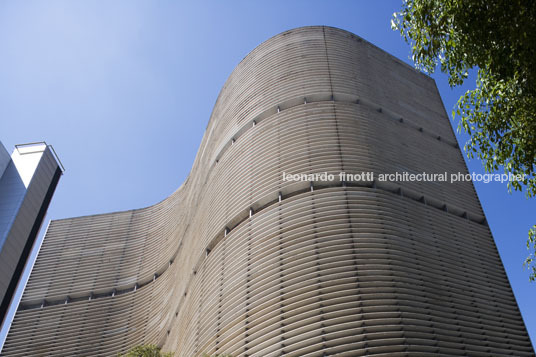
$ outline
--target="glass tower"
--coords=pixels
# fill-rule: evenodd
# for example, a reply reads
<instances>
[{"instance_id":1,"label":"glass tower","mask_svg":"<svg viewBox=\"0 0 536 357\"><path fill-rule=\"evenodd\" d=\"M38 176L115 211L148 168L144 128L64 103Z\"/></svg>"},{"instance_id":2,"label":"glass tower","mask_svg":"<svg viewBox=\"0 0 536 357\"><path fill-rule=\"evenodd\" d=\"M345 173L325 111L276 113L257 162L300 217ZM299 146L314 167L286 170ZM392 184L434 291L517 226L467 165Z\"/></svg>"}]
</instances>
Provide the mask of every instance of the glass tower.
<instances>
[{"instance_id":1,"label":"glass tower","mask_svg":"<svg viewBox=\"0 0 536 357\"><path fill-rule=\"evenodd\" d=\"M0 142L0 302L0 320L4 320L8 308L31 250L44 218L47 209L62 172L61 164L54 154L52 147L43 142L20 145L17 145L11 157Z\"/></svg>"}]
</instances>

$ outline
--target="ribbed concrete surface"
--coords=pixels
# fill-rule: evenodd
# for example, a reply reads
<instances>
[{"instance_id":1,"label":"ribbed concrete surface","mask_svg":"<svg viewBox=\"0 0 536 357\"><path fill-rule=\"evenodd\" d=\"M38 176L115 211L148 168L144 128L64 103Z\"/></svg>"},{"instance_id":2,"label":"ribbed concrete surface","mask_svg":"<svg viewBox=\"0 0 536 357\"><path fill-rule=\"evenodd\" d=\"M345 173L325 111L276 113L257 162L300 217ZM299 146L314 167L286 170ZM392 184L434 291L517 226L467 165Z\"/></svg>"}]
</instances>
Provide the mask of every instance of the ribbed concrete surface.
<instances>
[{"instance_id":1,"label":"ribbed concrete surface","mask_svg":"<svg viewBox=\"0 0 536 357\"><path fill-rule=\"evenodd\" d=\"M190 175L182 187L164 201L145 209L52 221L2 354L7 356L72 355L113 355L139 343L156 343L180 356L227 353L237 356L337 356L496 355L534 356L533 350L472 183L403 182L394 184L378 182L282 182L282 173L359 172L391 173L406 171L414 173L467 172L433 80L347 31L324 27L306 27L284 32L258 46L238 65L222 89Z\"/></svg>"}]
</instances>

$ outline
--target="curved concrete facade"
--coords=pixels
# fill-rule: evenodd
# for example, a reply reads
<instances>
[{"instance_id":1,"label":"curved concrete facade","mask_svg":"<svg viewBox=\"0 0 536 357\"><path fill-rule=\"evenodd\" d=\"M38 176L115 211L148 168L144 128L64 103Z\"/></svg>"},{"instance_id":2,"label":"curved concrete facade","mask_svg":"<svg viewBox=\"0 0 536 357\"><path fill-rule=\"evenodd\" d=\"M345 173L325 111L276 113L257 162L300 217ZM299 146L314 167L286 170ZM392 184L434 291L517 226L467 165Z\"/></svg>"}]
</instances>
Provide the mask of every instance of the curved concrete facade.
<instances>
[{"instance_id":1,"label":"curved concrete facade","mask_svg":"<svg viewBox=\"0 0 536 357\"><path fill-rule=\"evenodd\" d=\"M141 343L155 343L179 356L226 353L236 356L340 356L493 355L533 356L533 349L472 183L352 181L338 181L338 173L467 172L434 81L351 33L328 27L304 27L284 32L262 43L239 64L222 88L189 178L173 195L152 207L124 212L52 221L3 350L4 356L77 355L113 355ZM297 174L331 172L336 179L307 182L283 181L283 173Z\"/></svg>"}]
</instances>

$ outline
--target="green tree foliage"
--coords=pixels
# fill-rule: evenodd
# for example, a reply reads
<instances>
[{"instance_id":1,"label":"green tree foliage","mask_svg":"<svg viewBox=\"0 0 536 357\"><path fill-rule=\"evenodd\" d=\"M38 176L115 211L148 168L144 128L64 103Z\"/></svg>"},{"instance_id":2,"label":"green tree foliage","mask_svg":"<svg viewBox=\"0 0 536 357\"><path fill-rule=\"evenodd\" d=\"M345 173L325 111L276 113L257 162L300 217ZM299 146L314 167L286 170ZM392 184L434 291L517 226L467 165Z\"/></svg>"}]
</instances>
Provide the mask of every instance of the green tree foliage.
<instances>
[{"instance_id":1,"label":"green tree foliage","mask_svg":"<svg viewBox=\"0 0 536 357\"><path fill-rule=\"evenodd\" d=\"M411 45L412 56L417 68L431 74L438 67L449 76L449 85L454 86L462 84L472 68L478 69L475 89L467 91L459 100L452 114L461 118L458 130L464 129L470 136L464 148L468 158L480 158L487 172L493 172L501 168L507 173L526 175L522 181L513 181L508 184L508 190L525 190L527 197L536 196L536 0L404 0L401 12L394 14L391 25L393 29L399 31L406 42ZM536 280L536 258L535 225L530 229L527 244L531 254L524 263L531 270L530 281Z\"/></svg>"},{"instance_id":2,"label":"green tree foliage","mask_svg":"<svg viewBox=\"0 0 536 357\"><path fill-rule=\"evenodd\" d=\"M536 225L530 229L529 233L529 237L526 244L528 250L532 253L526 259L525 264L531 271L530 280L535 282L536 278Z\"/></svg>"},{"instance_id":3,"label":"green tree foliage","mask_svg":"<svg viewBox=\"0 0 536 357\"><path fill-rule=\"evenodd\" d=\"M165 353L161 352L160 348L155 345L138 345L129 350L126 354L119 356L122 357L173 357L173 353Z\"/></svg>"}]
</instances>

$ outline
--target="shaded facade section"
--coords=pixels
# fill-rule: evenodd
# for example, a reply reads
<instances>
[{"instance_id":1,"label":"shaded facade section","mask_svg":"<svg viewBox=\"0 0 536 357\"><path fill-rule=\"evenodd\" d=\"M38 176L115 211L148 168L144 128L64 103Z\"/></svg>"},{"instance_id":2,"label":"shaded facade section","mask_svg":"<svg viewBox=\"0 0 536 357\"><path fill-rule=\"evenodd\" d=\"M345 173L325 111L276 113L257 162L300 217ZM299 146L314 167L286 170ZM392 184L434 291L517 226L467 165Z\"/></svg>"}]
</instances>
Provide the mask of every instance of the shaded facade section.
<instances>
[{"instance_id":1,"label":"shaded facade section","mask_svg":"<svg viewBox=\"0 0 536 357\"><path fill-rule=\"evenodd\" d=\"M287 356L360 355L396 356L437 354L485 356L496 355L532 356L534 352L472 183L345 181L292 182L283 180L283 174L341 173L464 173L468 172L433 80L351 33L328 27L304 27L284 32L258 46L236 67L220 93L191 172L185 183L166 200L145 209L52 221L2 353L7 356L42 355L113 355L141 343L155 343L184 357L227 353L236 356Z\"/></svg>"}]
</instances>

